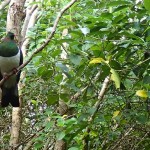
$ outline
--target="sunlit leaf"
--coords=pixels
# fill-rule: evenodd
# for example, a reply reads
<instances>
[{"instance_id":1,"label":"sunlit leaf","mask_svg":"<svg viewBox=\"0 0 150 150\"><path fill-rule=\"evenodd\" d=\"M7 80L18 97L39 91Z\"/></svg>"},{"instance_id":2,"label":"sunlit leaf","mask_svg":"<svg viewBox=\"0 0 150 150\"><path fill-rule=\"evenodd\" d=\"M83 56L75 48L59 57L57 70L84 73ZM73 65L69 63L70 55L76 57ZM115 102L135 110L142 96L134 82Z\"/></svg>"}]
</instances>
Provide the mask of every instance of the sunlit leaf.
<instances>
[{"instance_id":1,"label":"sunlit leaf","mask_svg":"<svg viewBox=\"0 0 150 150\"><path fill-rule=\"evenodd\" d=\"M93 131L90 131L91 136L96 137L98 136L98 133L97 132L92 130Z\"/></svg>"},{"instance_id":2,"label":"sunlit leaf","mask_svg":"<svg viewBox=\"0 0 150 150\"><path fill-rule=\"evenodd\" d=\"M104 62L106 61L102 58L92 58L92 60L88 63L91 64L95 64Z\"/></svg>"},{"instance_id":3,"label":"sunlit leaf","mask_svg":"<svg viewBox=\"0 0 150 150\"><path fill-rule=\"evenodd\" d=\"M111 74L111 80L114 81L116 88L120 88L120 79L119 75L117 71L113 69L110 70Z\"/></svg>"},{"instance_id":4,"label":"sunlit leaf","mask_svg":"<svg viewBox=\"0 0 150 150\"><path fill-rule=\"evenodd\" d=\"M136 95L143 98L147 98L148 96L148 95L147 91L143 90L138 90L136 93Z\"/></svg>"},{"instance_id":5,"label":"sunlit leaf","mask_svg":"<svg viewBox=\"0 0 150 150\"><path fill-rule=\"evenodd\" d=\"M90 29L88 28L80 28L80 29L85 36L87 34L90 33Z\"/></svg>"},{"instance_id":6,"label":"sunlit leaf","mask_svg":"<svg viewBox=\"0 0 150 150\"><path fill-rule=\"evenodd\" d=\"M32 104L37 105L37 101L35 100L31 100L31 102Z\"/></svg>"},{"instance_id":7,"label":"sunlit leaf","mask_svg":"<svg viewBox=\"0 0 150 150\"><path fill-rule=\"evenodd\" d=\"M113 117L111 118L114 118L118 116L120 112L121 111L116 111L113 113Z\"/></svg>"}]
</instances>

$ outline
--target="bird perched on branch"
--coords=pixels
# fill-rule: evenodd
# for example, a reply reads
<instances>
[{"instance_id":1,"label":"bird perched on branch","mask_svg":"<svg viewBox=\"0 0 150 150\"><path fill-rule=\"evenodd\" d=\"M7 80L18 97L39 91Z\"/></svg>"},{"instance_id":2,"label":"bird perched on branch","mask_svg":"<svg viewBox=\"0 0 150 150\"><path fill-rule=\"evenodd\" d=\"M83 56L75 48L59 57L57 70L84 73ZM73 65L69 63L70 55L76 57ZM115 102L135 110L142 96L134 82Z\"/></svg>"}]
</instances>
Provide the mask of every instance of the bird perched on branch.
<instances>
[{"instance_id":1,"label":"bird perched on branch","mask_svg":"<svg viewBox=\"0 0 150 150\"><path fill-rule=\"evenodd\" d=\"M21 65L23 62L23 56L21 51L18 47L15 41L14 42L14 37L15 37L13 33L9 32L8 32L2 43L0 43L0 79L1 81L4 77L5 78L5 82L2 84L1 88L2 92L1 101L1 107L6 107L10 104L9 103L14 107L19 107L19 101L18 88L18 84L20 77L20 75L21 71L18 72L17 69L17 67ZM9 77L6 75L12 71L14 71L14 73L13 75Z\"/></svg>"}]
</instances>

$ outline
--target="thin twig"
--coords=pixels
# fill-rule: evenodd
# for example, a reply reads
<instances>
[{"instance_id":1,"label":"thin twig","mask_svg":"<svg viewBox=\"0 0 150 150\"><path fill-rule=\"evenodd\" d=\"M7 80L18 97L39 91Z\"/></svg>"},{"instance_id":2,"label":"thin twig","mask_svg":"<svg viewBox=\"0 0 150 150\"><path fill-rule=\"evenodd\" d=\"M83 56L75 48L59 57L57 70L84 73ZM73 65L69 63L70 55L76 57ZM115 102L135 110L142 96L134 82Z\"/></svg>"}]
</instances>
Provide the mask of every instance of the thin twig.
<instances>
[{"instance_id":1,"label":"thin twig","mask_svg":"<svg viewBox=\"0 0 150 150\"><path fill-rule=\"evenodd\" d=\"M94 109L95 107L95 111L92 115L89 120L91 122L94 118L97 112L100 108L100 105L103 99L105 94L110 81L110 77L108 76L107 76L104 81L103 84L101 91L100 91L98 96L98 100L95 104Z\"/></svg>"}]
</instances>

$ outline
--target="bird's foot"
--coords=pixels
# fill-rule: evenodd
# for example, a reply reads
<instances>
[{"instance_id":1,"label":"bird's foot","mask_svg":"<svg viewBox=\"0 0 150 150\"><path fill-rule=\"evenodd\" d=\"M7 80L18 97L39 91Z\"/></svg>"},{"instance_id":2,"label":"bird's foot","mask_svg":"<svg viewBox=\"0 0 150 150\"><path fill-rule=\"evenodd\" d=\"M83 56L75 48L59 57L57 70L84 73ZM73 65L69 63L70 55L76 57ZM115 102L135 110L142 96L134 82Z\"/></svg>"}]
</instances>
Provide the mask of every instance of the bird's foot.
<instances>
[{"instance_id":1,"label":"bird's foot","mask_svg":"<svg viewBox=\"0 0 150 150\"><path fill-rule=\"evenodd\" d=\"M8 73L4 72L6 73L3 73L3 77L5 81L6 80L9 78Z\"/></svg>"},{"instance_id":2,"label":"bird's foot","mask_svg":"<svg viewBox=\"0 0 150 150\"><path fill-rule=\"evenodd\" d=\"M13 74L17 74L18 73L18 69L17 68L13 68L12 72L13 70Z\"/></svg>"}]
</instances>

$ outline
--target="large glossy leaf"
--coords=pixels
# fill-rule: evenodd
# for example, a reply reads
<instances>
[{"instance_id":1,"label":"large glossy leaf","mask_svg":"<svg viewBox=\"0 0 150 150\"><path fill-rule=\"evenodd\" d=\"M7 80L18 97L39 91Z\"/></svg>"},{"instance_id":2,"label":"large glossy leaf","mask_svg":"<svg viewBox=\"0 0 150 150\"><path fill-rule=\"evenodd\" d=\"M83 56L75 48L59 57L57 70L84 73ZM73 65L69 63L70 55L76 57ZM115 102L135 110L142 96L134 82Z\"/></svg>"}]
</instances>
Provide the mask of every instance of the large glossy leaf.
<instances>
[{"instance_id":1,"label":"large glossy leaf","mask_svg":"<svg viewBox=\"0 0 150 150\"><path fill-rule=\"evenodd\" d=\"M102 58L92 58L92 60L88 63L91 64L95 64L104 62L106 61Z\"/></svg>"},{"instance_id":2,"label":"large glossy leaf","mask_svg":"<svg viewBox=\"0 0 150 150\"><path fill-rule=\"evenodd\" d=\"M117 110L117 112L116 110L113 114L113 117L111 118L116 118L120 113L121 112Z\"/></svg>"},{"instance_id":3,"label":"large glossy leaf","mask_svg":"<svg viewBox=\"0 0 150 150\"><path fill-rule=\"evenodd\" d=\"M82 59L81 56L73 54L72 53L69 57L70 60L73 64L78 65L79 65Z\"/></svg>"},{"instance_id":4,"label":"large glossy leaf","mask_svg":"<svg viewBox=\"0 0 150 150\"><path fill-rule=\"evenodd\" d=\"M121 70L122 69L120 64L118 64L120 63L114 60L110 60L109 63L110 67L116 70Z\"/></svg>"},{"instance_id":5,"label":"large glossy leaf","mask_svg":"<svg viewBox=\"0 0 150 150\"><path fill-rule=\"evenodd\" d=\"M136 90L136 95L143 98L147 98L148 96L148 95L147 91L143 90L138 90L137 92Z\"/></svg>"},{"instance_id":6,"label":"large glossy leaf","mask_svg":"<svg viewBox=\"0 0 150 150\"><path fill-rule=\"evenodd\" d=\"M111 74L111 80L114 81L115 85L117 89L120 88L120 81L121 83L119 75L117 71L113 69L110 70Z\"/></svg>"}]
</instances>

